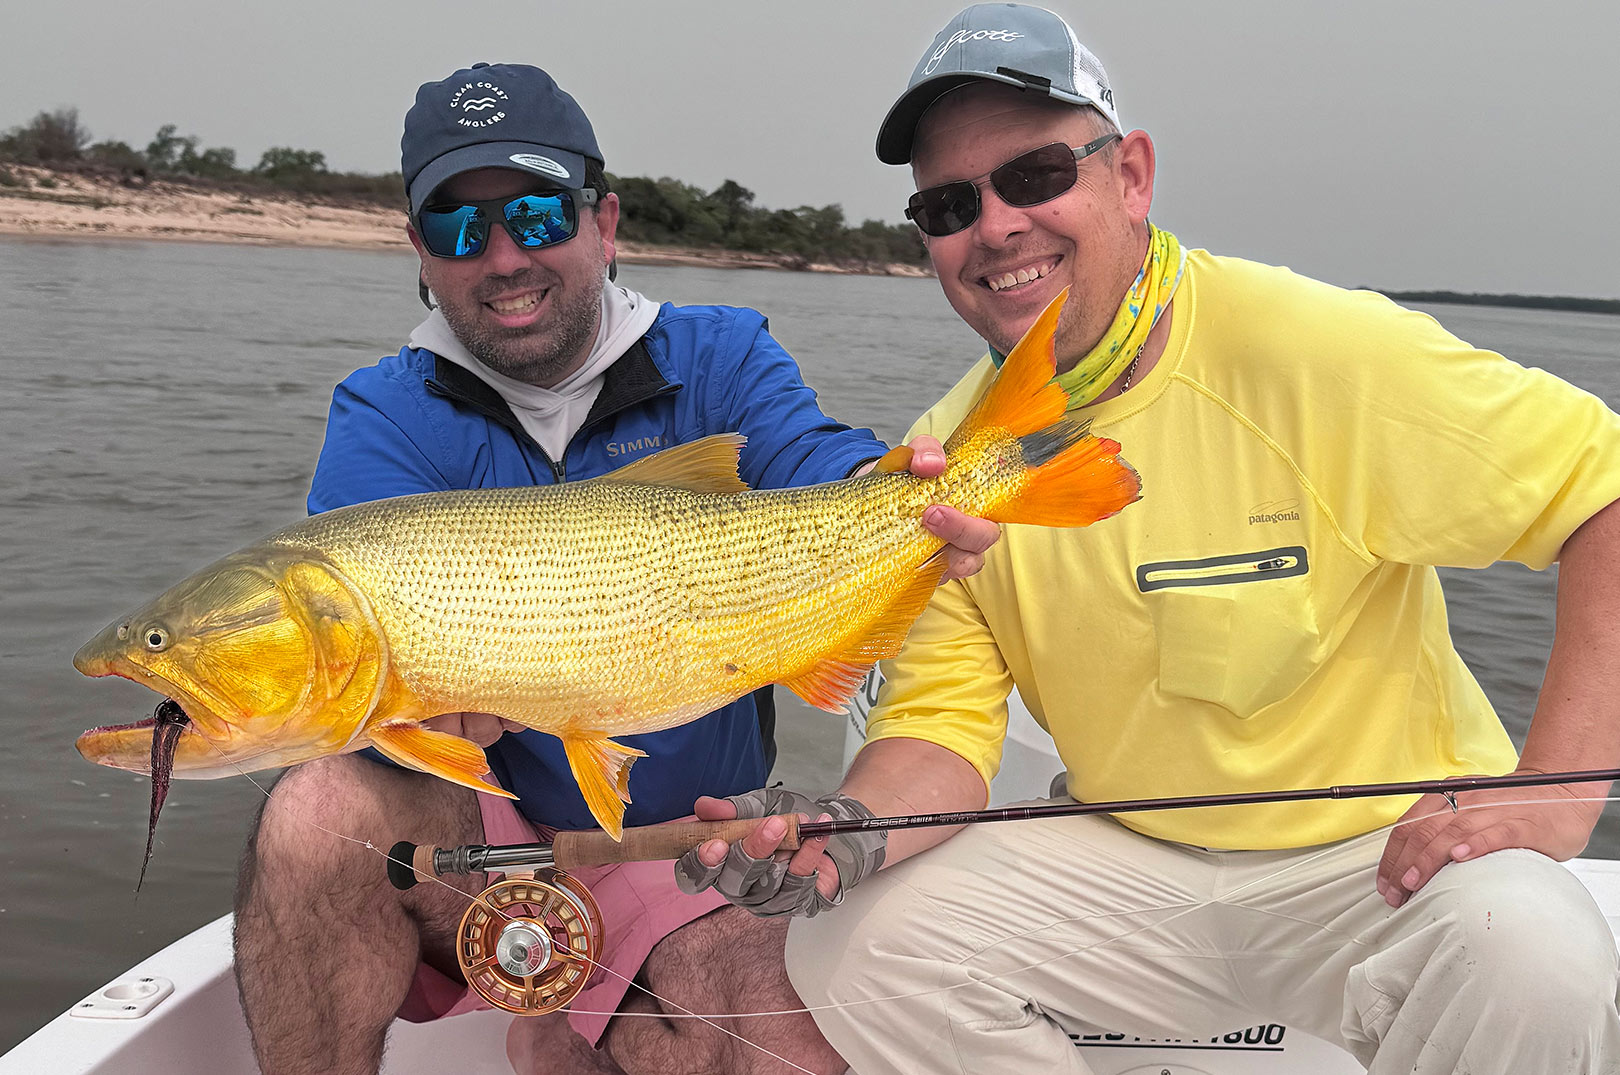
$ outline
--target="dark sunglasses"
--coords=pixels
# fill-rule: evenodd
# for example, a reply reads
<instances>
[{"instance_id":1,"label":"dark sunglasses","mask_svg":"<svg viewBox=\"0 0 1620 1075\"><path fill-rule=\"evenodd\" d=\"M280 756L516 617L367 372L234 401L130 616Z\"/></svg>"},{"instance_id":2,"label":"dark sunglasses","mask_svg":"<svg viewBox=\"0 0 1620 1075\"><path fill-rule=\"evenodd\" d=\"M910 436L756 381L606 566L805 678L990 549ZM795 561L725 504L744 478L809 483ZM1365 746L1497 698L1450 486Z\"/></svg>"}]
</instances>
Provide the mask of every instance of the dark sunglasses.
<instances>
[{"instance_id":1,"label":"dark sunglasses","mask_svg":"<svg viewBox=\"0 0 1620 1075\"><path fill-rule=\"evenodd\" d=\"M516 198L442 205L427 205L417 217L417 229L425 247L434 256L444 258L466 258L480 256L487 244L492 222L498 222L518 247L536 249L567 241L576 234L578 227L578 205L596 205L598 195L594 189L583 188L525 195Z\"/></svg>"},{"instance_id":2,"label":"dark sunglasses","mask_svg":"<svg viewBox=\"0 0 1620 1075\"><path fill-rule=\"evenodd\" d=\"M1079 147L1070 147L1059 141L1016 156L989 173L988 181L999 197L1010 206L1029 207L1057 198L1071 189L1078 179L1078 161L1097 152L1123 136L1117 133L1110 133ZM961 180L921 190L911 196L905 214L925 234L935 237L951 235L970 227L980 214L981 202L978 184L970 180Z\"/></svg>"}]
</instances>

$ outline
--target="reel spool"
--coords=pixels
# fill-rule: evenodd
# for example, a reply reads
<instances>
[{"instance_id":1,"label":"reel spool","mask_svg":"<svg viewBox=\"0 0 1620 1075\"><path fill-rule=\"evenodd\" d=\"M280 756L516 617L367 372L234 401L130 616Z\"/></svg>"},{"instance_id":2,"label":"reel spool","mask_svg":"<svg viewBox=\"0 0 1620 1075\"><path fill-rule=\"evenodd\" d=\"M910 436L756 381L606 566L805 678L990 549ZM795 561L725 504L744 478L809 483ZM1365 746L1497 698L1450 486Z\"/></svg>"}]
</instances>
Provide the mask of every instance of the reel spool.
<instances>
[{"instance_id":1,"label":"reel spool","mask_svg":"<svg viewBox=\"0 0 1620 1075\"><path fill-rule=\"evenodd\" d=\"M550 1013L569 1003L582 991L601 957L604 929L599 907L584 885L562 871L547 868L534 875L510 875L486 889L462 918L456 938L457 960L468 982L492 1006L515 1014L530 1016Z\"/></svg>"}]
</instances>

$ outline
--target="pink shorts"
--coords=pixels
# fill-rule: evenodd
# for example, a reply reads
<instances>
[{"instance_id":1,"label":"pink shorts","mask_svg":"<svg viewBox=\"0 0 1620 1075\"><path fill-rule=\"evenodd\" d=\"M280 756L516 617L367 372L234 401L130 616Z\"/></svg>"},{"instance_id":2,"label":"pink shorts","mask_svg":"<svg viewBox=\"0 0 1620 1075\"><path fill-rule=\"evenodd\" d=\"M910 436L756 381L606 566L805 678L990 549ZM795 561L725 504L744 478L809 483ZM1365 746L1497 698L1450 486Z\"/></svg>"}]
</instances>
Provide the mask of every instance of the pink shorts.
<instances>
[{"instance_id":1,"label":"pink shorts","mask_svg":"<svg viewBox=\"0 0 1620 1075\"><path fill-rule=\"evenodd\" d=\"M602 961L614 974L598 969L572 1003L567 1016L570 1026L595 1047L647 956L656 943L680 927L727 903L713 888L693 897L678 890L669 861L622 864L570 872L590 890L601 910L605 931ZM424 1022L492 1007L462 980L450 978L426 964L418 964L416 976L397 1016L412 1022ZM485 841L494 845L537 842L537 831L508 798L479 794Z\"/></svg>"}]
</instances>

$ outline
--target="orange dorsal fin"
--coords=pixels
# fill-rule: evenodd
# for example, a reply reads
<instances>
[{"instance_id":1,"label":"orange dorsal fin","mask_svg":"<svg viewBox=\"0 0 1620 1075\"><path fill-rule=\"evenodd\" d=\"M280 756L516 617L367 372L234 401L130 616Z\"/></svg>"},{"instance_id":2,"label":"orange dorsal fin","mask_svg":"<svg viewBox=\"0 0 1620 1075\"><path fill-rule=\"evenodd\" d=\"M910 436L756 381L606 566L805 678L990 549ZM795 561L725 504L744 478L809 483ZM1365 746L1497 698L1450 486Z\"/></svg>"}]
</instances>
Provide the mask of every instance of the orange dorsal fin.
<instances>
[{"instance_id":1,"label":"orange dorsal fin","mask_svg":"<svg viewBox=\"0 0 1620 1075\"><path fill-rule=\"evenodd\" d=\"M781 682L809 705L832 712L843 712L871 668L877 661L897 655L912 625L929 602L947 565L942 551L931 557L917 568L882 614L857 636L847 639L808 668Z\"/></svg>"},{"instance_id":2,"label":"orange dorsal fin","mask_svg":"<svg viewBox=\"0 0 1620 1075\"><path fill-rule=\"evenodd\" d=\"M616 742L600 732L588 731L570 733L561 737L570 768L587 806L602 828L616 841L622 837L624 806L631 801L628 784L631 767L636 759L647 756L645 752Z\"/></svg>"},{"instance_id":3,"label":"orange dorsal fin","mask_svg":"<svg viewBox=\"0 0 1620 1075\"><path fill-rule=\"evenodd\" d=\"M1082 424L1067 420L1019 440L1033 468L1019 494L986 514L992 521L1078 528L1111 516L1141 498L1141 480L1134 468L1118 457L1120 443L1087 434Z\"/></svg>"},{"instance_id":4,"label":"orange dorsal fin","mask_svg":"<svg viewBox=\"0 0 1620 1075\"><path fill-rule=\"evenodd\" d=\"M606 482L622 482L670 486L700 493L728 494L746 491L748 487L738 475L739 452L747 439L740 433L721 433L667 448L592 480Z\"/></svg>"},{"instance_id":5,"label":"orange dorsal fin","mask_svg":"<svg viewBox=\"0 0 1620 1075\"><path fill-rule=\"evenodd\" d=\"M1069 292L1066 287L1045 309L1007 356L990 387L954 431L945 446L948 455L978 432L994 428L1004 429L1013 436L1022 436L1045 428L1063 417L1069 399L1061 387L1051 381L1056 374L1054 342L1056 326Z\"/></svg>"},{"instance_id":6,"label":"orange dorsal fin","mask_svg":"<svg viewBox=\"0 0 1620 1075\"><path fill-rule=\"evenodd\" d=\"M491 772L483 750L468 739L427 728L413 720L394 719L380 722L367 729L366 733L371 742L381 753L401 765L427 773L480 792L516 799L515 795L484 779Z\"/></svg>"},{"instance_id":7,"label":"orange dorsal fin","mask_svg":"<svg viewBox=\"0 0 1620 1075\"><path fill-rule=\"evenodd\" d=\"M872 469L873 473L895 473L908 471L913 455L913 450L908 446L902 445L891 449L876 461Z\"/></svg>"}]
</instances>

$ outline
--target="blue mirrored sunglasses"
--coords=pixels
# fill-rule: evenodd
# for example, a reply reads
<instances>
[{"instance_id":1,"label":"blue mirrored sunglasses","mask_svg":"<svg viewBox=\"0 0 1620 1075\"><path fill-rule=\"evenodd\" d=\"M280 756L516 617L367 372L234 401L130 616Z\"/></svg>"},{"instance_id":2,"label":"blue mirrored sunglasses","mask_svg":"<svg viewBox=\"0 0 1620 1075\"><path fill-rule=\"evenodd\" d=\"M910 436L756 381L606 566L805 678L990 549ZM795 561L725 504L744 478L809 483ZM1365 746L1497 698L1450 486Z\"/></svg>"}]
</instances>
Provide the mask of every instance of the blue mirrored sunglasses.
<instances>
[{"instance_id":1,"label":"blue mirrored sunglasses","mask_svg":"<svg viewBox=\"0 0 1620 1075\"><path fill-rule=\"evenodd\" d=\"M579 205L596 205L598 195L594 189L584 188L524 195L517 198L427 206L422 209L417 220L417 230L430 254L443 258L478 257L486 247L492 222L498 222L518 247L536 249L566 241L577 233Z\"/></svg>"}]
</instances>

